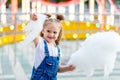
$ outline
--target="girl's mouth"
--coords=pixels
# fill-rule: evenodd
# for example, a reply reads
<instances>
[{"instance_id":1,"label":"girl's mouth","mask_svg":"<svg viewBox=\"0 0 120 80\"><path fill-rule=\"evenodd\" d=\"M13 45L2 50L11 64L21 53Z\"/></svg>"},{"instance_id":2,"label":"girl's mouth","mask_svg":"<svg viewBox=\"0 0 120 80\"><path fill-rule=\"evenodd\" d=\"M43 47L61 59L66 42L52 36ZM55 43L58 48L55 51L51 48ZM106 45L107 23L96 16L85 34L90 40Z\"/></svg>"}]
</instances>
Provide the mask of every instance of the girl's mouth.
<instances>
[{"instance_id":1,"label":"girl's mouth","mask_svg":"<svg viewBox=\"0 0 120 80\"><path fill-rule=\"evenodd\" d=\"M50 39L54 39L54 37L47 37Z\"/></svg>"}]
</instances>

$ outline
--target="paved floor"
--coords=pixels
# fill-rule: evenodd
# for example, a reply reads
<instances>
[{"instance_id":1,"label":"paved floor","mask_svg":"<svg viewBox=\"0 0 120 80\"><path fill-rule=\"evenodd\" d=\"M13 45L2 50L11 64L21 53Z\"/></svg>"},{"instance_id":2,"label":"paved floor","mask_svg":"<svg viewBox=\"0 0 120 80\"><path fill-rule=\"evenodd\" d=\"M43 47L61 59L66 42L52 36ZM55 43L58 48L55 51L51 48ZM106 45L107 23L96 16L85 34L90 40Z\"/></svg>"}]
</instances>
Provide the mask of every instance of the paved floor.
<instances>
[{"instance_id":1,"label":"paved floor","mask_svg":"<svg viewBox=\"0 0 120 80\"><path fill-rule=\"evenodd\" d=\"M9 44L11 45L6 45L2 47L0 47L0 80L29 80L30 78L32 68L33 64L34 54L34 49L32 45L32 44L21 50L20 51L17 47L17 44ZM110 76L106 78L107 77L103 77L103 69L95 70L95 74L91 77L86 77L86 75L82 72L72 72L62 73L58 73L58 80L120 80L120 54L118 54L118 55L115 68ZM63 55L64 57L62 59L62 63L65 64L69 58L70 54L77 50L80 46L81 41L63 41L61 44Z\"/></svg>"}]
</instances>

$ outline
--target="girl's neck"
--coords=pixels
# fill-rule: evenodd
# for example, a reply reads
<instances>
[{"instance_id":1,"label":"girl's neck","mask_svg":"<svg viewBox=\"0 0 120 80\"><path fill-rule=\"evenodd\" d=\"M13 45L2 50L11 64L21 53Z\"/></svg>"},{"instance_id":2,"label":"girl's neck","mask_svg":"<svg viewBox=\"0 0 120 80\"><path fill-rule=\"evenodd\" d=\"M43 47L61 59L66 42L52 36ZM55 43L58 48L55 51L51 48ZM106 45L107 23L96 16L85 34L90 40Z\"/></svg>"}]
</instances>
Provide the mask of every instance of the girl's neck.
<instances>
[{"instance_id":1,"label":"girl's neck","mask_svg":"<svg viewBox=\"0 0 120 80\"><path fill-rule=\"evenodd\" d=\"M56 46L55 42L52 42L47 44L51 45L49 46L55 47L56 47Z\"/></svg>"},{"instance_id":2,"label":"girl's neck","mask_svg":"<svg viewBox=\"0 0 120 80\"><path fill-rule=\"evenodd\" d=\"M48 42L46 39L45 41L52 47L56 47L56 43L54 42Z\"/></svg>"}]
</instances>

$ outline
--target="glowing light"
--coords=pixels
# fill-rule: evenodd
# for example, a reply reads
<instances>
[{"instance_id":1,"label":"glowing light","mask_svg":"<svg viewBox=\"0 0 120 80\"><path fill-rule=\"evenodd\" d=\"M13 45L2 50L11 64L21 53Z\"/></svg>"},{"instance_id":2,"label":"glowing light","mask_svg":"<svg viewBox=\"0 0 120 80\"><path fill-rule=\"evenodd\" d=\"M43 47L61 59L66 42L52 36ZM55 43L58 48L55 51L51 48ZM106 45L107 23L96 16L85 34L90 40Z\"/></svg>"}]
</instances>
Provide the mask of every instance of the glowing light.
<instances>
[{"instance_id":1,"label":"glowing light","mask_svg":"<svg viewBox=\"0 0 120 80\"><path fill-rule=\"evenodd\" d=\"M5 36L3 39L4 44L5 43L7 42L7 38Z\"/></svg>"},{"instance_id":2,"label":"glowing light","mask_svg":"<svg viewBox=\"0 0 120 80\"><path fill-rule=\"evenodd\" d=\"M70 24L69 20L68 22L67 20L66 25L69 26Z\"/></svg>"},{"instance_id":3,"label":"glowing light","mask_svg":"<svg viewBox=\"0 0 120 80\"><path fill-rule=\"evenodd\" d=\"M1 27L0 30L1 33L3 31L3 27Z\"/></svg>"},{"instance_id":4,"label":"glowing light","mask_svg":"<svg viewBox=\"0 0 120 80\"><path fill-rule=\"evenodd\" d=\"M14 30L14 25L11 25L10 28L10 30Z\"/></svg>"},{"instance_id":5,"label":"glowing light","mask_svg":"<svg viewBox=\"0 0 120 80\"><path fill-rule=\"evenodd\" d=\"M22 39L24 40L26 36L24 35L22 35Z\"/></svg>"},{"instance_id":6,"label":"glowing light","mask_svg":"<svg viewBox=\"0 0 120 80\"><path fill-rule=\"evenodd\" d=\"M78 36L75 32L73 35L74 40L75 39L79 38L78 37Z\"/></svg>"},{"instance_id":7,"label":"glowing light","mask_svg":"<svg viewBox=\"0 0 120 80\"><path fill-rule=\"evenodd\" d=\"M10 36L7 36L9 42L7 43L13 43L14 42L14 38L13 35L8 35Z\"/></svg>"},{"instance_id":8,"label":"glowing light","mask_svg":"<svg viewBox=\"0 0 120 80\"><path fill-rule=\"evenodd\" d=\"M90 33L86 33L86 38L90 36Z\"/></svg>"},{"instance_id":9,"label":"glowing light","mask_svg":"<svg viewBox=\"0 0 120 80\"><path fill-rule=\"evenodd\" d=\"M86 26L89 27L90 27L90 22L86 22Z\"/></svg>"},{"instance_id":10,"label":"glowing light","mask_svg":"<svg viewBox=\"0 0 120 80\"><path fill-rule=\"evenodd\" d=\"M22 23L22 27L23 29L26 25L26 23Z\"/></svg>"},{"instance_id":11,"label":"glowing light","mask_svg":"<svg viewBox=\"0 0 120 80\"><path fill-rule=\"evenodd\" d=\"M96 23L96 27L99 28L100 28L100 24L98 23Z\"/></svg>"},{"instance_id":12,"label":"glowing light","mask_svg":"<svg viewBox=\"0 0 120 80\"><path fill-rule=\"evenodd\" d=\"M106 30L109 30L110 28L110 26L108 25L106 25Z\"/></svg>"},{"instance_id":13,"label":"glowing light","mask_svg":"<svg viewBox=\"0 0 120 80\"><path fill-rule=\"evenodd\" d=\"M0 46L2 44L2 40L0 38Z\"/></svg>"}]
</instances>

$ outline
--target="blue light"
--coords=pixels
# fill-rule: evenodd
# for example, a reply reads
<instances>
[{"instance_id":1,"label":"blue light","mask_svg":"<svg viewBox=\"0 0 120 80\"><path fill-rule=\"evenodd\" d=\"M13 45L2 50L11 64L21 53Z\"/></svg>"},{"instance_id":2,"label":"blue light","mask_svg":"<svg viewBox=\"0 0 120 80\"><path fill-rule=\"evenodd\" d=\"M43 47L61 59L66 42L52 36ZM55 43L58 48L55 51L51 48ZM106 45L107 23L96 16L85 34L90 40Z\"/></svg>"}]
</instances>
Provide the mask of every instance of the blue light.
<instances>
[{"instance_id":1,"label":"blue light","mask_svg":"<svg viewBox=\"0 0 120 80\"><path fill-rule=\"evenodd\" d=\"M96 23L96 27L99 28L100 28L100 24L98 23Z\"/></svg>"}]
</instances>

